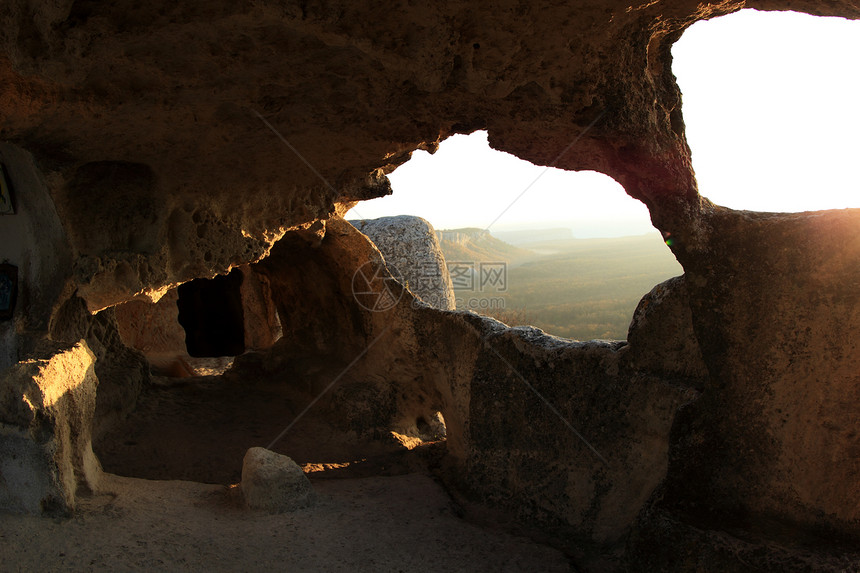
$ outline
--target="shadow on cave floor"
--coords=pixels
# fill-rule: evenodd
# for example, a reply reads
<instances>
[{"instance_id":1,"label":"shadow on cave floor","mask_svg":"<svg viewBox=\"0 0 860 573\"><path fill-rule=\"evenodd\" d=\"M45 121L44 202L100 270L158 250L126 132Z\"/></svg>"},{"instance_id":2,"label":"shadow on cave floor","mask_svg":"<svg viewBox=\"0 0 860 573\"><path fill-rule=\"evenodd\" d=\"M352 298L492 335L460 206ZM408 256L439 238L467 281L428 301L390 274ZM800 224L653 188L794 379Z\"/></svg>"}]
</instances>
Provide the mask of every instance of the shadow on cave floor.
<instances>
[{"instance_id":1,"label":"shadow on cave floor","mask_svg":"<svg viewBox=\"0 0 860 573\"><path fill-rule=\"evenodd\" d=\"M242 461L248 447L268 446L315 397L284 382L264 380L237 380L227 375L191 378L160 378L140 395L134 411L95 440L93 447L105 471L118 475L156 480L184 480L216 484L239 483ZM423 472L437 465L444 454L445 442L429 442L410 450L389 435L373 439L364 439L331 423L326 417L333 415L325 400L315 405L270 449L290 457L301 466L311 479L330 478L353 478Z\"/></svg>"}]
</instances>

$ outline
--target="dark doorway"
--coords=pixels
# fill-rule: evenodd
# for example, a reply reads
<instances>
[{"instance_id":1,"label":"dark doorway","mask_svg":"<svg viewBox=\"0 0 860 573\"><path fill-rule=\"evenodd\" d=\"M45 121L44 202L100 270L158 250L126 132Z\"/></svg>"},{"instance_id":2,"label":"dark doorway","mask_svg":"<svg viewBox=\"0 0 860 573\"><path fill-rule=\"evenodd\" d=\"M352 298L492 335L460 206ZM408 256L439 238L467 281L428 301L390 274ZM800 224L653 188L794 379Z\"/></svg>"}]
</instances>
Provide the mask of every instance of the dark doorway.
<instances>
[{"instance_id":1,"label":"dark doorway","mask_svg":"<svg viewBox=\"0 0 860 573\"><path fill-rule=\"evenodd\" d=\"M210 357L237 356L245 351L244 314L241 294L242 272L235 268L229 275L216 277L212 279L197 279L178 287L178 295L179 322L186 332L186 346L188 354L193 357Z\"/></svg>"}]
</instances>

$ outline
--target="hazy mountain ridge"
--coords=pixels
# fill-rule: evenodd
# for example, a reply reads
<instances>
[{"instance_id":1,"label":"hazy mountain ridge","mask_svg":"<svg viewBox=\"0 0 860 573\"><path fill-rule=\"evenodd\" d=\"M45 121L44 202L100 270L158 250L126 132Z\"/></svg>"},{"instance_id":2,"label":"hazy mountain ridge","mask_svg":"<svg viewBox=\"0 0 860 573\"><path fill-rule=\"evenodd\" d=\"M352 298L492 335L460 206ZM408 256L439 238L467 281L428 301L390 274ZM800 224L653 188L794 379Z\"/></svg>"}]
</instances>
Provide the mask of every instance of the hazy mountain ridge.
<instances>
[{"instance_id":1,"label":"hazy mountain ridge","mask_svg":"<svg viewBox=\"0 0 860 573\"><path fill-rule=\"evenodd\" d=\"M498 239L485 229L475 228L459 228L461 229L437 230L436 234L446 260L450 262L506 262L510 264L535 257L535 253L528 250L516 247Z\"/></svg>"},{"instance_id":2,"label":"hazy mountain ridge","mask_svg":"<svg viewBox=\"0 0 860 573\"><path fill-rule=\"evenodd\" d=\"M572 229L567 227L558 227L560 228L538 229L532 229L509 231L499 231L495 232L495 237L514 246L525 247L531 243L562 240L571 240L575 239Z\"/></svg>"}]
</instances>

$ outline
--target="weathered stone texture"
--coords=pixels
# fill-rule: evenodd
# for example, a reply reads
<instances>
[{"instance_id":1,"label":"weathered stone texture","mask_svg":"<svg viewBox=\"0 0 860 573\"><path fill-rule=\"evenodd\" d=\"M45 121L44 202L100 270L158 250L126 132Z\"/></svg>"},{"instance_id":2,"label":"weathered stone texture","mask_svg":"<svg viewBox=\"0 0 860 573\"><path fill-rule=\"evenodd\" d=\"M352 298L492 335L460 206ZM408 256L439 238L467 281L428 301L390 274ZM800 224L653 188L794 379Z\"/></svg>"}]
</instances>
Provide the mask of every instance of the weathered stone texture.
<instances>
[{"instance_id":1,"label":"weathered stone texture","mask_svg":"<svg viewBox=\"0 0 860 573\"><path fill-rule=\"evenodd\" d=\"M860 354L856 335L860 319L860 210L791 214L740 213L720 209L711 222L720 232L711 239L712 257L689 262L687 277L695 329L711 378L701 400L684 414L671 474L673 502L684 507L694 504L718 515L744 510L752 521L782 518L803 527L829 529L860 537L860 491L856 486L860 473L856 429L860 413Z\"/></svg>"},{"instance_id":2,"label":"weathered stone texture","mask_svg":"<svg viewBox=\"0 0 860 573\"><path fill-rule=\"evenodd\" d=\"M357 431L406 429L442 410L448 425L448 453L462 490L557 533L616 564L627 531L658 532L661 515L686 527L730 531L754 544L796 543L783 532L860 541L857 438L860 304L860 210L785 215L731 211L699 196L684 133L681 96L671 72L671 45L692 22L748 7L860 18L857 2L801 0L617 3L603 1L514 3L216 2L208 4L18 0L0 4L0 157L9 167L22 212L0 222L0 256L23 268L20 307L14 321L0 325L0 369L28 355L40 340L116 340L112 310L86 323L75 317L137 298L155 300L180 283L265 258L259 266L288 335L268 351L243 361L268 372L343 368L370 345L366 358L331 400L358 403L342 420ZM352 298L350 279L362 263L385 270L380 252L338 217L355 201L389 193L388 173L418 149L433 150L446 136L487 128L491 146L542 165L604 171L645 204L685 270L684 282L660 286L645 298L631 326L629 345L574 345L465 314L435 311L395 288L388 295L403 298L384 313L369 313ZM135 355L107 342L122 368L102 381L99 403L111 387L124 389L107 401L128 408L141 379ZM692 543L672 558L671 538L633 537L631 556L661 551L666 569L707 561ZM514 371L533 384L610 463L601 463L580 440L563 431ZM69 505L66 488L49 475L57 496ZM325 376L307 376L308 389L320 391Z\"/></svg>"},{"instance_id":3,"label":"weathered stone texture","mask_svg":"<svg viewBox=\"0 0 860 573\"><path fill-rule=\"evenodd\" d=\"M249 508L274 513L293 511L311 505L314 499L314 494L311 484L298 465L288 457L260 447L249 448L243 460L241 489L245 502Z\"/></svg>"},{"instance_id":4,"label":"weathered stone texture","mask_svg":"<svg viewBox=\"0 0 860 573\"><path fill-rule=\"evenodd\" d=\"M101 468L92 450L91 428L96 405L97 380L93 369L95 357L84 342L75 345L43 344L36 358L26 359L4 373L0 381L0 491L0 509L26 513L65 513L74 509L78 487L91 488L97 487Z\"/></svg>"},{"instance_id":5,"label":"weathered stone texture","mask_svg":"<svg viewBox=\"0 0 860 573\"><path fill-rule=\"evenodd\" d=\"M664 379L669 375L675 383L689 385L701 391L708 381L708 372L694 331L688 293L684 276L675 277L657 285L642 298L635 311L629 328L627 340L629 345L624 351L627 366L635 371L645 373L653 372Z\"/></svg>"},{"instance_id":6,"label":"weathered stone texture","mask_svg":"<svg viewBox=\"0 0 860 573\"><path fill-rule=\"evenodd\" d=\"M316 247L289 233L257 267L268 276L279 311L293 330L265 354L238 359L231 375L240 377L262 371L324 397L317 408L327 409L331 420L360 435L378 437L391 434L416 435L416 419L430 420L440 410L447 426L448 483L469 498L513 515L524 523L553 532L577 532L563 543L586 562L617 561L637 514L665 476L668 457L669 435L677 408L697 398L697 391L666 383L671 374L653 366L650 376L642 376L624 364L624 342L575 342L549 336L534 328L508 328L497 321L466 312L442 312L420 303L403 287L393 293L396 304L373 312L357 302L350 277L367 260L383 276L387 274L385 263L371 242L344 220L332 219L321 243ZM327 395L322 391L341 370L343 375ZM323 333L338 331L336 342ZM298 295L308 304L296 305Z\"/></svg>"},{"instance_id":7,"label":"weathered stone texture","mask_svg":"<svg viewBox=\"0 0 860 573\"><path fill-rule=\"evenodd\" d=\"M445 260L432 225L421 217L407 216L395 216L370 220L350 221L356 228L369 237L385 257L387 265L396 274L401 276L410 290L420 299L435 308L443 310L454 310L456 306L455 294Z\"/></svg>"},{"instance_id":8,"label":"weathered stone texture","mask_svg":"<svg viewBox=\"0 0 860 573\"><path fill-rule=\"evenodd\" d=\"M150 381L149 366L142 353L123 344L117 325L114 308L107 309L95 315L90 314L84 301L74 295L56 310L49 335L52 340L68 344L83 338L96 358L94 369L99 382L93 431L96 436L115 421L122 418L135 407L137 399L142 389Z\"/></svg>"}]
</instances>

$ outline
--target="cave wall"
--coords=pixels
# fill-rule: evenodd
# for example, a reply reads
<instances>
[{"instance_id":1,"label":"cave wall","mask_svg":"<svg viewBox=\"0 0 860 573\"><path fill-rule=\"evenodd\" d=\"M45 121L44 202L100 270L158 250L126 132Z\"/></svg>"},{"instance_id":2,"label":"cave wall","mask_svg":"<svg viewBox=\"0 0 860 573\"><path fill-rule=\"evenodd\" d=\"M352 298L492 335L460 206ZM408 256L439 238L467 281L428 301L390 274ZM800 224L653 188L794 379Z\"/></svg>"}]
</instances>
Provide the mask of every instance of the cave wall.
<instances>
[{"instance_id":1,"label":"cave wall","mask_svg":"<svg viewBox=\"0 0 860 573\"><path fill-rule=\"evenodd\" d=\"M4 511L35 514L66 515L75 508L79 489L86 488L91 491L99 486L102 469L92 450L92 425L96 404L98 380L94 372L95 357L84 341L70 345L44 342L32 351L32 357L4 371L0 375L0 459L0 505Z\"/></svg>"},{"instance_id":2,"label":"cave wall","mask_svg":"<svg viewBox=\"0 0 860 573\"><path fill-rule=\"evenodd\" d=\"M331 393L322 403L336 423L371 438L415 431L415 420L441 410L448 427L446 481L455 492L550 537L577 557L577 562L597 569L641 566L656 559L667 569L688 570L689 563L714 559L714 570L742 570L746 561L766 569L793 558L799 567L818 567L817 558L781 554L772 544L856 543L854 425L857 409L853 340L837 343L856 329L857 243L858 210L807 214L743 214L760 234L740 231L720 243L745 252L742 261L756 261L746 273L717 267L724 304L702 307L702 290L713 286L694 271L658 285L645 296L633 316L627 343L561 340L531 328L511 328L471 313L437 311L392 282L396 303L373 312L357 301L352 280L357 269L371 262L385 276L386 262L376 248L344 221L329 219L324 236L290 232L257 267L267 277L288 331L266 355L241 357L233 376L263 371L289 382L298 379L313 395ZM743 531L745 561L738 561L726 547ZM728 338L734 345L727 351L714 348ZM311 371L319 363L332 364L332 370ZM585 441L552 412L554 407ZM344 371L333 390L327 386ZM839 236L838 248L828 242Z\"/></svg>"},{"instance_id":3,"label":"cave wall","mask_svg":"<svg viewBox=\"0 0 860 573\"><path fill-rule=\"evenodd\" d=\"M165 3L15 0L0 7L0 82L4 113L0 137L31 152L50 180L50 190L76 254L76 283L92 311L141 295L155 299L168 287L260 259L283 232L332 215L339 203L383 195L391 191L384 174L408 159L414 148L434 149L446 135L487 128L491 145L538 164L603 171L622 183L628 193L647 202L658 225L696 248L702 210L683 136L680 94L671 74L671 42L692 22L747 7L786 8L855 17L860 11L852 2L726 2L702 5L691 1L634 5L603 2L570 4L509 2L496 6L459 2L424 5L404 1L386 6L351 2L219 2L196 7Z\"/></svg>"},{"instance_id":4,"label":"cave wall","mask_svg":"<svg viewBox=\"0 0 860 573\"><path fill-rule=\"evenodd\" d=\"M666 475L670 432L677 409L695 400L708 375L695 342L682 279L671 280L659 293L646 295L631 332L634 343L601 341L579 342L556 338L531 327L510 328L497 321L468 312L444 312L426 304L396 282L374 283L379 294L391 294L391 302L379 307L365 305L352 280L356 270L370 264L378 276L389 277L387 262L367 238L344 220L331 219L321 240L289 232L256 267L268 279L285 328L285 337L265 353L239 357L230 375L240 379L265 373L284 384L296 384L319 398L331 421L368 438L379 439L391 434L416 435L417 419L429 420L440 410L447 426L445 481L468 500L558 538L558 543L591 565L619 562L635 519ZM651 339L659 340L665 347L650 348ZM670 347L676 354L660 363ZM654 320L655 315L675 320ZM331 367L319 373L320 364Z\"/></svg>"},{"instance_id":5,"label":"cave wall","mask_svg":"<svg viewBox=\"0 0 860 573\"><path fill-rule=\"evenodd\" d=\"M0 140L22 211L0 221L1 249L25 269L19 317L1 326L4 365L27 355L25 339L72 336L80 330L49 329L69 303L95 311L137 298L155 300L177 284L263 259L283 234L305 229L307 242L321 241L320 226L355 201L391 192L385 174L406 160L415 148L433 150L447 135L487 128L492 146L539 164L606 172L647 205L656 228L673 239L671 248L684 268L693 330L709 374L698 399L680 410L668 443L666 480L652 495L649 515L669 514L696 527L734 527L765 538L780 527L859 538L860 494L856 488L857 356L857 210L785 215L738 212L716 206L698 195L684 134L681 97L671 72L671 44L692 22L749 7L858 18L860 9L853 1L784 0L650 3L474 3L218 2L197 6L169 3L17 0L0 5ZM280 309L318 325L293 351L325 351L345 358L368 342L367 316L309 291L313 281L280 278L278 285L318 306ZM437 400L448 404L456 435L472 436L466 425L479 380L465 371L448 378L470 383L443 391ZM524 332L490 332L517 365L533 350ZM445 330L466 329L446 344L457 344L483 330L459 315L445 315ZM335 283L347 269L321 262L319 279ZM616 380L599 360L586 370L597 379ZM454 440L450 447L465 461L475 443ZM330 320L314 323L311 308L322 308ZM507 481L483 491L514 489L519 482ZM572 375L556 382L575 392ZM583 356L564 368L578 373ZM291 237L280 250L300 247Z\"/></svg>"},{"instance_id":6,"label":"cave wall","mask_svg":"<svg viewBox=\"0 0 860 573\"><path fill-rule=\"evenodd\" d=\"M860 311L860 209L791 214L749 213L718 209L709 222L714 228L710 236L711 257L685 264L696 333L712 378L701 401L684 413L668 495L672 507L704 509L714 518L739 519L766 532L769 519L784 520L806 529L857 536L860 532L860 490L856 487L860 469L856 428L860 413L860 357L857 340Z\"/></svg>"},{"instance_id":7,"label":"cave wall","mask_svg":"<svg viewBox=\"0 0 860 573\"><path fill-rule=\"evenodd\" d=\"M21 148L7 143L0 143L0 158L9 181L15 207L15 214L0 217L0 262L7 262L18 268L18 295L13 319L0 322L0 371L12 366L25 356L31 345L30 338L41 338L47 330L56 305L71 282L73 262L72 251L48 190L44 175L36 165L32 156Z\"/></svg>"}]
</instances>

